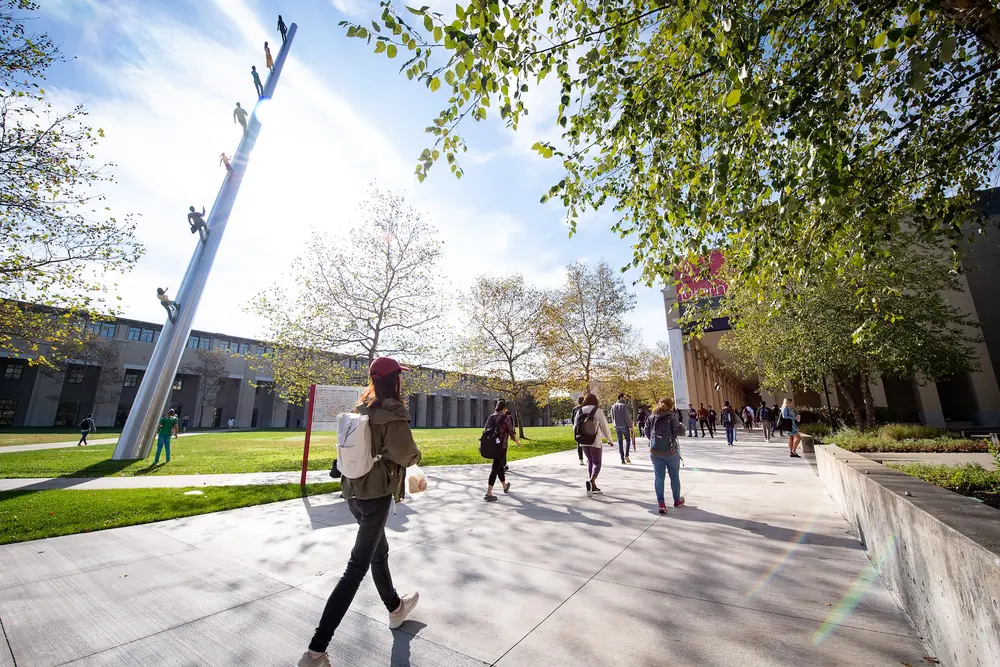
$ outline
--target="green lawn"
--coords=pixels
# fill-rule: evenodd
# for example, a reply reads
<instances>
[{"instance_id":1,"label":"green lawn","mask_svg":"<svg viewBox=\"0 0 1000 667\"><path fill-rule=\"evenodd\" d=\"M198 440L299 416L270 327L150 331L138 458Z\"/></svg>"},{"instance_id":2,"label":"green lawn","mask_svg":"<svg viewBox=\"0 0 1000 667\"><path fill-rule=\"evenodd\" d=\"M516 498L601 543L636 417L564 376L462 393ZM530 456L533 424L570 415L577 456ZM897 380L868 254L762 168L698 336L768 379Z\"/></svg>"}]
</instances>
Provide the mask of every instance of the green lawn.
<instances>
[{"instance_id":1,"label":"green lawn","mask_svg":"<svg viewBox=\"0 0 1000 667\"><path fill-rule=\"evenodd\" d=\"M298 498L303 494L298 484L287 485L153 489L14 491L0 493L0 544L4 544L146 523ZM339 491L339 483L307 484L308 496ZM202 491L202 495L183 495L190 490Z\"/></svg>"},{"instance_id":2,"label":"green lawn","mask_svg":"<svg viewBox=\"0 0 1000 667\"><path fill-rule=\"evenodd\" d=\"M104 445L0 454L0 478L53 477L88 477L185 474L276 472L301 469L302 446L304 435L301 431L275 430L276 431L220 432L186 437L173 440L171 464L152 467L152 457L137 461L112 461L113 445ZM422 466L484 463L478 452L479 429L422 429L414 432L417 443L423 453ZM570 427L537 427L525 430L528 437L520 448L511 446L508 459L515 460L575 448ZM309 467L312 471L330 469L334 455L335 434L321 434L312 438Z\"/></svg>"},{"instance_id":3,"label":"green lawn","mask_svg":"<svg viewBox=\"0 0 1000 667\"><path fill-rule=\"evenodd\" d=\"M77 429L52 428L48 429L29 428L21 429L12 429L2 428L0 432L0 447L22 445L67 442L75 442L79 440L81 432ZM92 433L87 437L92 440L120 436L120 429L99 429L97 433Z\"/></svg>"}]
</instances>

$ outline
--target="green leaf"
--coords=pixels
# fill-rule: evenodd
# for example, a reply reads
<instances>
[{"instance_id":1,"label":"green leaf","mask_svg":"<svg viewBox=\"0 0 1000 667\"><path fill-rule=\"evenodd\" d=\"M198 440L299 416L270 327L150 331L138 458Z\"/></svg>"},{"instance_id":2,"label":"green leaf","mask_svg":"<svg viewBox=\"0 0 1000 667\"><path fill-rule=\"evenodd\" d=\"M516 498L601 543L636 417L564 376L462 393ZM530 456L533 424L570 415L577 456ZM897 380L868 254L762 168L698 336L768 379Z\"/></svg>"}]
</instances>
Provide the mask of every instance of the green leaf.
<instances>
[{"instance_id":1,"label":"green leaf","mask_svg":"<svg viewBox=\"0 0 1000 667\"><path fill-rule=\"evenodd\" d=\"M466 13L464 9L461 5L456 4L455 12L458 19L460 20L464 20L466 16Z\"/></svg>"},{"instance_id":2,"label":"green leaf","mask_svg":"<svg viewBox=\"0 0 1000 667\"><path fill-rule=\"evenodd\" d=\"M380 40L376 42L375 51L375 53L381 53L386 50L386 43Z\"/></svg>"},{"instance_id":3,"label":"green leaf","mask_svg":"<svg viewBox=\"0 0 1000 667\"><path fill-rule=\"evenodd\" d=\"M956 38L953 36L949 36L942 41L939 56L941 62L946 63L950 62L953 58L954 51L956 44Z\"/></svg>"},{"instance_id":4,"label":"green leaf","mask_svg":"<svg viewBox=\"0 0 1000 667\"><path fill-rule=\"evenodd\" d=\"M433 29L433 36L434 40L438 42L442 41L443 37L443 29L439 26L435 26Z\"/></svg>"},{"instance_id":5,"label":"green leaf","mask_svg":"<svg viewBox=\"0 0 1000 667\"><path fill-rule=\"evenodd\" d=\"M424 15L424 19L423 23L425 28L428 32L432 32L434 27L433 21L430 15Z\"/></svg>"},{"instance_id":6,"label":"green leaf","mask_svg":"<svg viewBox=\"0 0 1000 667\"><path fill-rule=\"evenodd\" d=\"M874 48L879 49L886 43L887 38L887 34L883 32L879 34L874 38L873 43Z\"/></svg>"},{"instance_id":7,"label":"green leaf","mask_svg":"<svg viewBox=\"0 0 1000 667\"><path fill-rule=\"evenodd\" d=\"M395 58L397 54L397 46L393 44L389 44L387 48L387 56L390 58Z\"/></svg>"},{"instance_id":8,"label":"green leaf","mask_svg":"<svg viewBox=\"0 0 1000 667\"><path fill-rule=\"evenodd\" d=\"M430 79L428 86L431 92L435 92L440 88L441 82L436 76Z\"/></svg>"},{"instance_id":9,"label":"green leaf","mask_svg":"<svg viewBox=\"0 0 1000 667\"><path fill-rule=\"evenodd\" d=\"M365 39L368 37L369 33L368 33L367 29L366 29L362 27L357 30L357 37L361 39Z\"/></svg>"},{"instance_id":10,"label":"green leaf","mask_svg":"<svg viewBox=\"0 0 1000 667\"><path fill-rule=\"evenodd\" d=\"M736 105L740 102L741 96L741 91L739 88L735 88L725 97L725 103L726 107L732 107Z\"/></svg>"}]
</instances>

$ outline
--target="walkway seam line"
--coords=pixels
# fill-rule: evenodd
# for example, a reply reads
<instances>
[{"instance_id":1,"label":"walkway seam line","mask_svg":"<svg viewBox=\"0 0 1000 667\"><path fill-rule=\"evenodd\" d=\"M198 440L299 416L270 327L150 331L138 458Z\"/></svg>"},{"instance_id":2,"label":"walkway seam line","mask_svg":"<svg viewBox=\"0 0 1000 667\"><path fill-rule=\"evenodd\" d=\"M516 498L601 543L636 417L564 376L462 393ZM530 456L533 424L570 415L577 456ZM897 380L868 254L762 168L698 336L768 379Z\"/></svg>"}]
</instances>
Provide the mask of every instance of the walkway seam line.
<instances>
[{"instance_id":1,"label":"walkway seam line","mask_svg":"<svg viewBox=\"0 0 1000 667\"><path fill-rule=\"evenodd\" d=\"M13 648L7 635L6 630L4 626L2 617L0 617L0 629L3 633L4 640L13 663L14 667L17 667L17 661L13 651Z\"/></svg>"}]
</instances>

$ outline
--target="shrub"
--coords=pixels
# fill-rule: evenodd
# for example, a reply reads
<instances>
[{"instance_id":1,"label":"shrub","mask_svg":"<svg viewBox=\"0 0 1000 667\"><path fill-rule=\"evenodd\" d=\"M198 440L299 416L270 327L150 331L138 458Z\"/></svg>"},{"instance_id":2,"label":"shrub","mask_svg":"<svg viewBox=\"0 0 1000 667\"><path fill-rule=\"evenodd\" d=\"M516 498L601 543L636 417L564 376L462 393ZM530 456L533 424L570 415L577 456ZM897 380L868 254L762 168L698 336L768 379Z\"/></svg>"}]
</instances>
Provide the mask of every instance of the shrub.
<instances>
[{"instance_id":1,"label":"shrub","mask_svg":"<svg viewBox=\"0 0 1000 667\"><path fill-rule=\"evenodd\" d=\"M993 507L1000 509L1000 471L988 471L976 462L960 466L938 465L919 463L900 463L898 464L887 464L887 467L897 470L944 488L971 497L976 498Z\"/></svg>"},{"instance_id":2,"label":"shrub","mask_svg":"<svg viewBox=\"0 0 1000 667\"><path fill-rule=\"evenodd\" d=\"M988 447L985 440L974 440L955 438L945 438L895 441L851 430L844 430L827 440L829 444L834 444L846 450L859 453L896 452L949 453L979 453L988 452Z\"/></svg>"},{"instance_id":3,"label":"shrub","mask_svg":"<svg viewBox=\"0 0 1000 667\"><path fill-rule=\"evenodd\" d=\"M905 440L915 440L934 439L947 435L947 431L943 429L917 424L886 424L878 429L878 433L879 437L890 440L898 441Z\"/></svg>"},{"instance_id":4,"label":"shrub","mask_svg":"<svg viewBox=\"0 0 1000 667\"><path fill-rule=\"evenodd\" d=\"M800 425L799 429L802 433L816 437L824 438L830 435L831 430L828 424L816 423Z\"/></svg>"}]
</instances>

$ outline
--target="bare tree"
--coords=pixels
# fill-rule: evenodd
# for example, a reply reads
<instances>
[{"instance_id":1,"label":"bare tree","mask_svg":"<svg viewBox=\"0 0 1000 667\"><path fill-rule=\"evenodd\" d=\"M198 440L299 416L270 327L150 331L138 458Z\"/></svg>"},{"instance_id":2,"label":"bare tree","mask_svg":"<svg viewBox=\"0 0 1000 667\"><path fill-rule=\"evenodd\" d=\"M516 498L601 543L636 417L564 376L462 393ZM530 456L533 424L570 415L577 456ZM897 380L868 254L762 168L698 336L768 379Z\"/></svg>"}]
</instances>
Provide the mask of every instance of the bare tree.
<instances>
[{"instance_id":1,"label":"bare tree","mask_svg":"<svg viewBox=\"0 0 1000 667\"><path fill-rule=\"evenodd\" d=\"M196 424L201 427L204 423L204 412L209 406L214 407L222 384L229 376L229 354L225 351L216 349L210 350L198 349L196 353L198 361L193 364L182 366L180 370L181 373L199 376L199 400L200 410Z\"/></svg>"},{"instance_id":2,"label":"bare tree","mask_svg":"<svg viewBox=\"0 0 1000 667\"><path fill-rule=\"evenodd\" d=\"M39 366L40 372L44 375L62 380L72 365L96 369L98 374L92 401L92 410L96 413L100 405L118 401L125 372L122 361L122 348L120 343L114 339L101 336L92 329L100 327L100 322L78 321L70 325L64 325L56 334L61 341L59 347L58 364L54 363L51 356L46 363ZM81 403L78 399L75 410L74 423L81 417ZM47 395L52 400L59 400L61 393Z\"/></svg>"},{"instance_id":3,"label":"bare tree","mask_svg":"<svg viewBox=\"0 0 1000 667\"><path fill-rule=\"evenodd\" d=\"M466 333L457 346L456 363L463 372L476 375L483 386L506 397L513 407L515 420L520 429L520 437L524 437L523 424L518 414L517 399L525 393L533 392L544 401L548 392L541 389L545 386L545 365L539 342L543 325L544 293L525 284L523 276L516 274L498 278L478 277L463 306L467 320Z\"/></svg>"},{"instance_id":4,"label":"bare tree","mask_svg":"<svg viewBox=\"0 0 1000 667\"><path fill-rule=\"evenodd\" d=\"M393 355L414 363L429 360L438 350L439 324L445 309L441 277L437 269L442 249L435 229L400 195L371 187L360 209L358 220L349 231L331 237L314 231L307 252L295 262L291 276L295 286L291 293L276 286L256 296L249 310L267 319L267 343L276 349L339 353L363 358L369 363L378 356ZM308 369L300 354L276 354L272 360L277 378L281 364L289 364L286 375L302 378Z\"/></svg>"},{"instance_id":5,"label":"bare tree","mask_svg":"<svg viewBox=\"0 0 1000 667\"><path fill-rule=\"evenodd\" d=\"M545 328L541 339L550 360L550 372L561 379L568 389L592 390L598 364L610 360L613 346L626 336L628 328L622 317L635 308L636 296L628 291L621 277L615 275L607 263L602 261L593 267L576 261L567 266L567 281L565 286L550 296L545 305Z\"/></svg>"}]
</instances>

